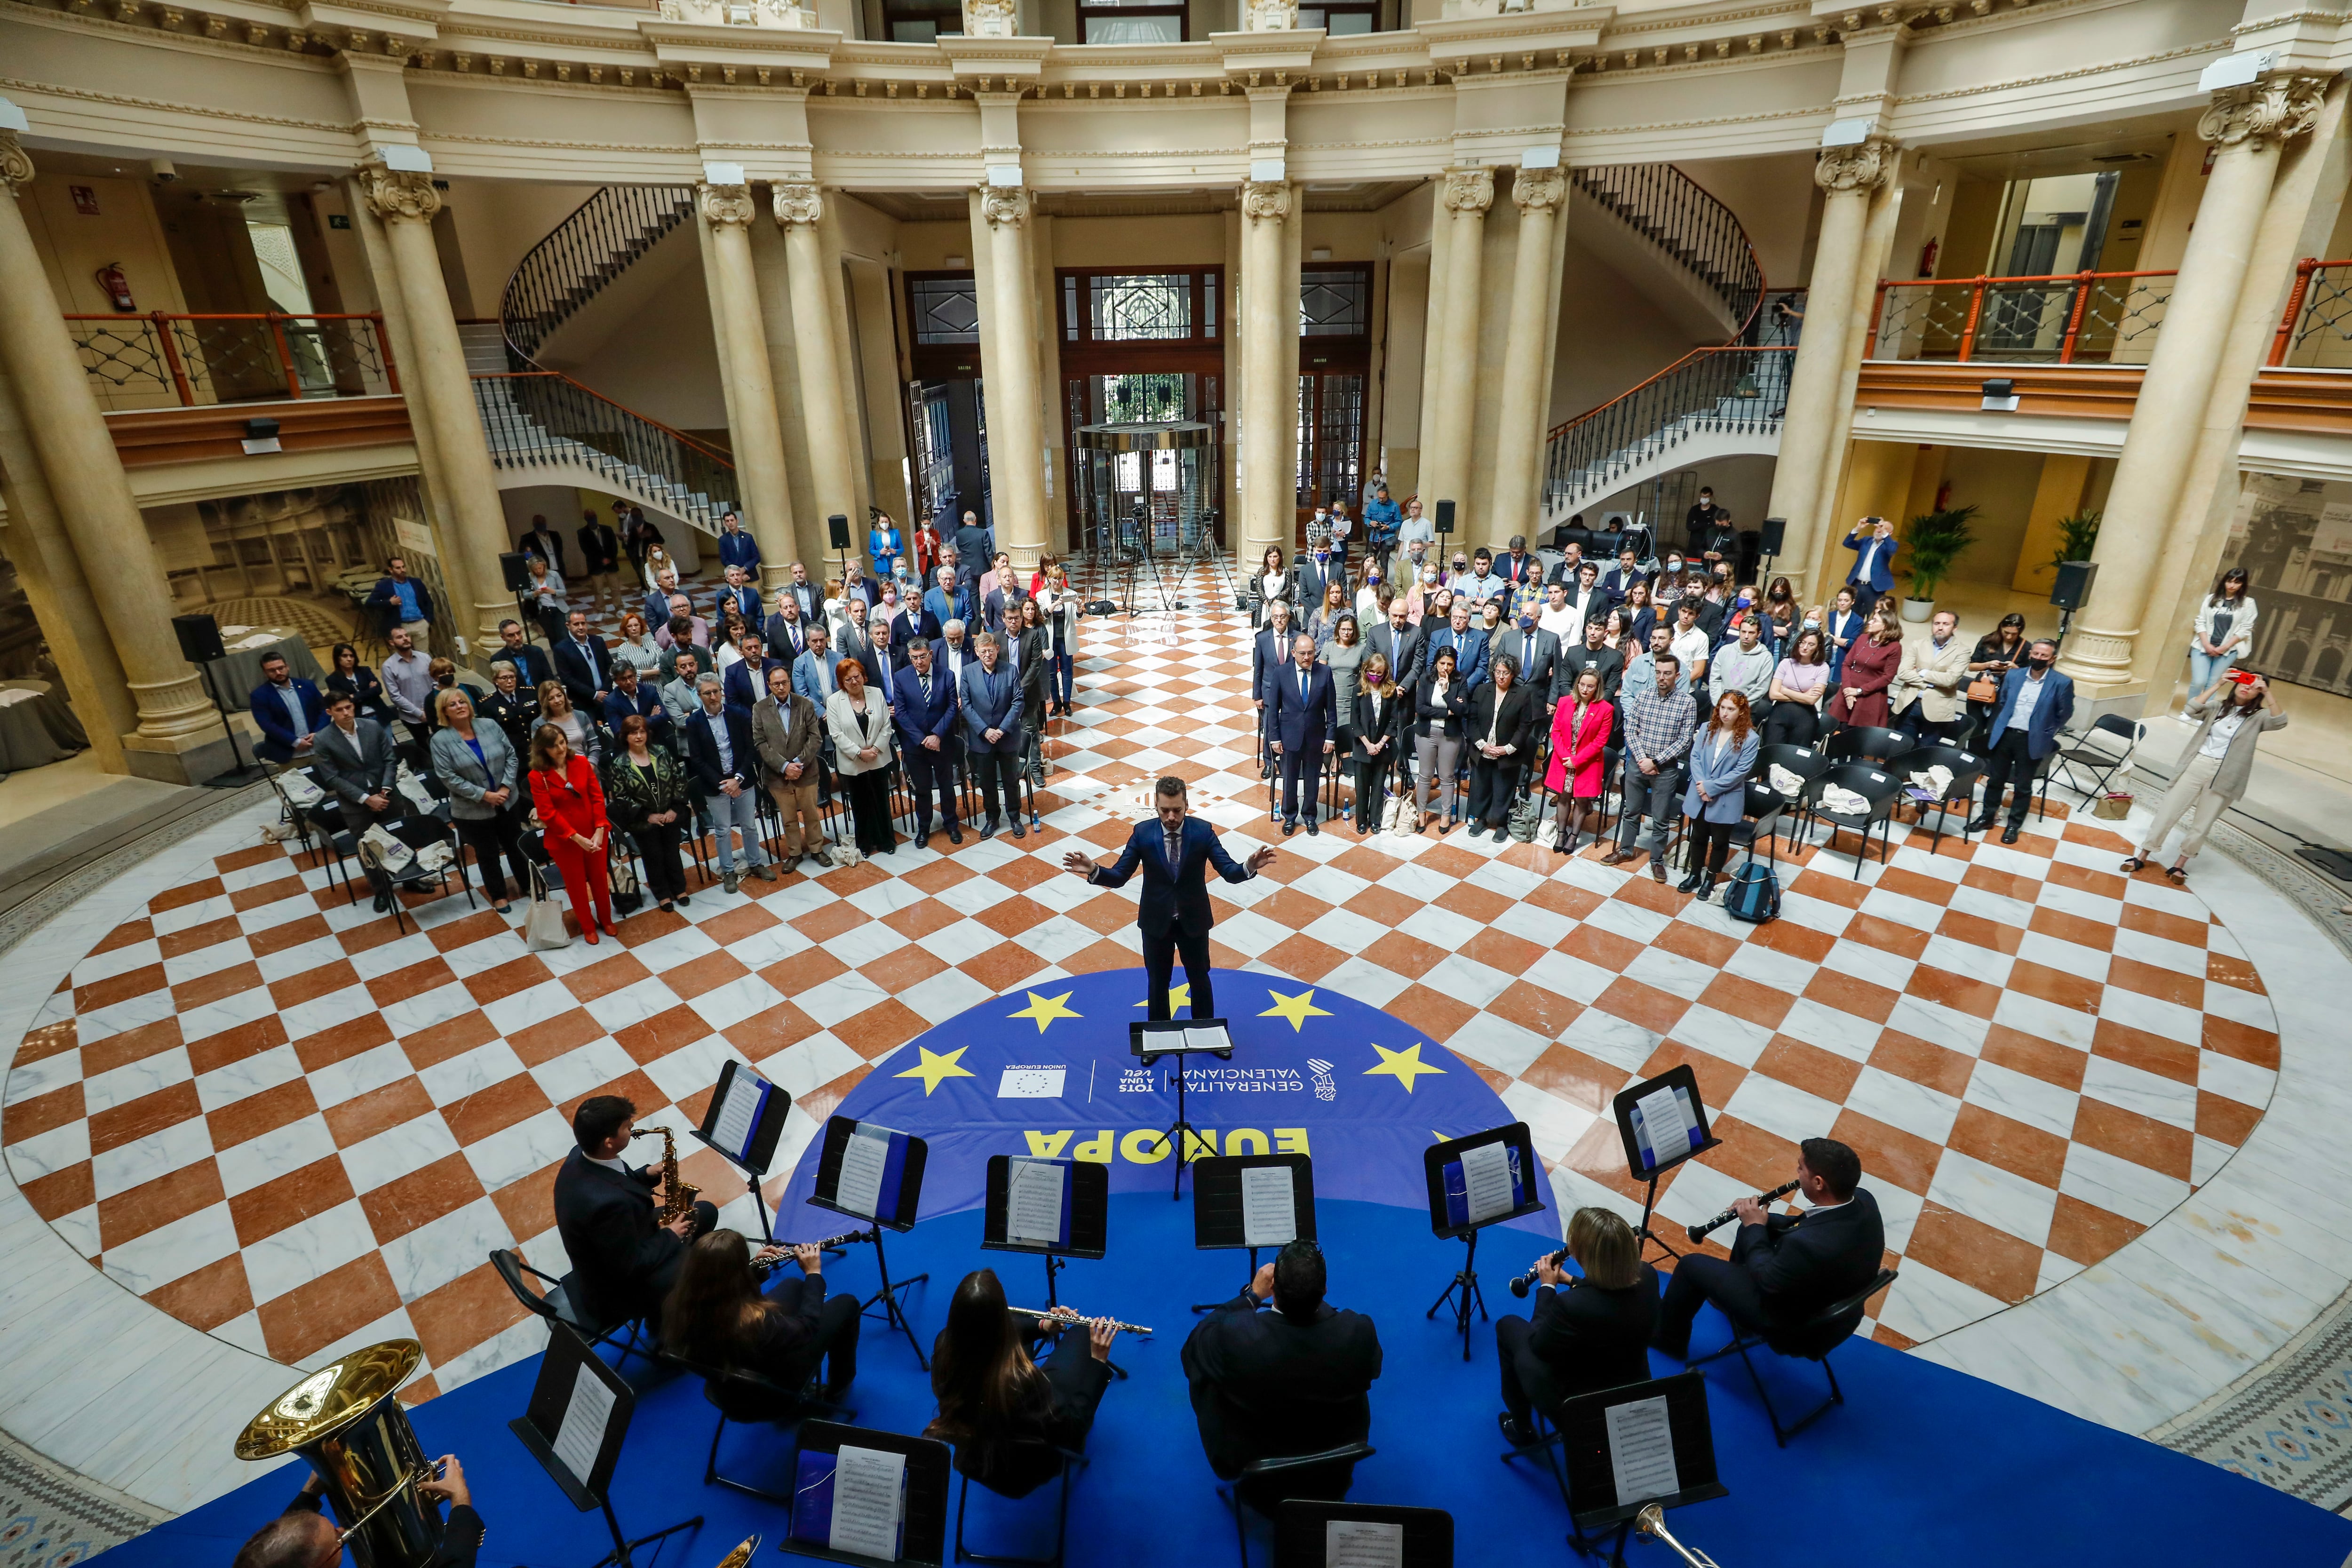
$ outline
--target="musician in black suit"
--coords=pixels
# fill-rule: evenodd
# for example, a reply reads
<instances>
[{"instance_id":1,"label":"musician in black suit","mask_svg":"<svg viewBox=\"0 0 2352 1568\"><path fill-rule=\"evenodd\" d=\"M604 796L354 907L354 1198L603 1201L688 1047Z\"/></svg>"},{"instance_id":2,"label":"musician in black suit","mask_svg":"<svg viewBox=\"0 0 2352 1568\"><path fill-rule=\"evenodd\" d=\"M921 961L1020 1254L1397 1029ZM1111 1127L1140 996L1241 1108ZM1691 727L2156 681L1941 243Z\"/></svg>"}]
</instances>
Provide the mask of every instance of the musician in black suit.
<instances>
[{"instance_id":1,"label":"musician in black suit","mask_svg":"<svg viewBox=\"0 0 2352 1568\"><path fill-rule=\"evenodd\" d=\"M1320 781L1327 757L1335 751L1338 724L1335 692L1329 666L1318 663L1316 639L1303 633L1294 639L1291 662L1266 675L1267 730L1281 765L1283 829L1286 837L1298 826L1300 778L1307 777L1306 816L1309 835L1318 834Z\"/></svg>"},{"instance_id":2,"label":"musician in black suit","mask_svg":"<svg viewBox=\"0 0 2352 1568\"><path fill-rule=\"evenodd\" d=\"M1207 1459L1216 1475L1231 1480L1255 1459L1315 1453L1363 1439L1370 1431L1369 1389L1381 1371L1381 1352L1372 1321L1362 1313L1335 1309L1325 1301L1326 1270L1323 1256L1313 1242L1292 1241L1259 1270L1244 1291L1204 1318L1187 1340L1181 1356ZM1344 1497L1349 1477L1340 1477L1335 1489L1312 1494Z\"/></svg>"},{"instance_id":3,"label":"musician in black suit","mask_svg":"<svg viewBox=\"0 0 2352 1568\"><path fill-rule=\"evenodd\" d=\"M1065 856L1064 868L1099 887L1118 889L1140 868L1145 875L1138 915L1148 976L1148 1018L1153 1022L1171 1019L1169 984L1175 955L1181 951L1194 1019L1214 1017L1207 939L1213 919L1205 885L1205 871L1213 865L1226 882L1240 883L1262 871L1276 856L1272 846L1262 847L1244 863L1235 863L1222 847L1212 826L1190 819L1184 780L1171 775L1159 779L1153 797L1157 821L1138 825L1115 865L1105 868L1076 850Z\"/></svg>"},{"instance_id":4,"label":"musician in black suit","mask_svg":"<svg viewBox=\"0 0 2352 1568\"><path fill-rule=\"evenodd\" d=\"M714 1227L718 1210L707 1200L697 1200L691 1212L666 1225L659 1221L655 1192L660 1176L650 1165L631 1170L623 1162L635 1131L634 1105L618 1096L596 1095L583 1101L572 1117L576 1145L560 1167L554 1184L554 1210L559 1234L573 1268L579 1307L600 1326L656 1317L680 1270L687 1244Z\"/></svg>"},{"instance_id":5,"label":"musician in black suit","mask_svg":"<svg viewBox=\"0 0 2352 1568\"><path fill-rule=\"evenodd\" d=\"M1675 1359L1686 1359L1691 1324L1703 1302L1714 1301L1738 1329L1757 1332L1798 1326L1872 1282L1883 1262L1885 1228L1874 1195L1859 1187L1861 1162L1848 1145L1818 1137L1802 1142L1795 1177L1809 1208L1801 1215L1774 1215L1759 1198L1742 1198L1734 1206L1741 1224L1728 1261L1696 1255L1682 1258L1665 1292L1652 1345Z\"/></svg>"},{"instance_id":6,"label":"musician in black suit","mask_svg":"<svg viewBox=\"0 0 2352 1568\"><path fill-rule=\"evenodd\" d=\"M1639 1243L1630 1225L1609 1209L1579 1208L1569 1223L1565 1253L1581 1268L1580 1276L1568 1275L1554 1254L1545 1254L1533 1267L1537 1286L1530 1317L1506 1315L1495 1322L1504 1411L1499 1418L1505 1436L1516 1446L1536 1441L1529 1414L1538 1408L1555 1421L1560 1403L1570 1396L1649 1379L1646 1348L1659 1311L1656 1271L1641 1259Z\"/></svg>"},{"instance_id":7,"label":"musician in black suit","mask_svg":"<svg viewBox=\"0 0 2352 1568\"><path fill-rule=\"evenodd\" d=\"M343 1547L336 1521L323 1510L323 1482L314 1471L280 1515L247 1540L233 1561L232 1568L334 1568L342 1562ZM483 1520L471 1505L469 1486L456 1454L441 1456L437 1477L418 1483L419 1496L449 1504L441 1542L432 1561L435 1568L473 1568L486 1531Z\"/></svg>"}]
</instances>

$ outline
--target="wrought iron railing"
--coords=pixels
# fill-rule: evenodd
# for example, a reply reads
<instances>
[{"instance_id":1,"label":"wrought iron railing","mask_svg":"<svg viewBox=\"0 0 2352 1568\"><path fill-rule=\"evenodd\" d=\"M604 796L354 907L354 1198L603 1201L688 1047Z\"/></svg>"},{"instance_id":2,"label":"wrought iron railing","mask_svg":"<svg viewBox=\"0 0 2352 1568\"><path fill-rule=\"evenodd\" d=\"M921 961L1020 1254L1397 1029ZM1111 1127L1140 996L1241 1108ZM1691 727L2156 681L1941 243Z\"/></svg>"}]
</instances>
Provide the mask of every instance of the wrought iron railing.
<instances>
[{"instance_id":1,"label":"wrought iron railing","mask_svg":"<svg viewBox=\"0 0 2352 1568\"><path fill-rule=\"evenodd\" d=\"M2294 368L2352 368L2352 260L2306 259L2298 264L2295 279L2266 362L2267 365Z\"/></svg>"},{"instance_id":2,"label":"wrought iron railing","mask_svg":"<svg viewBox=\"0 0 2352 1568\"><path fill-rule=\"evenodd\" d=\"M236 403L395 395L401 390L382 314L191 314L157 311L141 315L68 314L65 319L102 408L120 411L173 404L188 406Z\"/></svg>"},{"instance_id":3,"label":"wrought iron railing","mask_svg":"<svg viewBox=\"0 0 2352 1568\"><path fill-rule=\"evenodd\" d=\"M1735 341L1754 319L1764 291L1764 275L1746 233L1732 210L1671 163L1580 167L1571 174L1578 186L1705 281L1717 293L1736 327L1730 336Z\"/></svg>"},{"instance_id":4,"label":"wrought iron railing","mask_svg":"<svg viewBox=\"0 0 2352 1568\"><path fill-rule=\"evenodd\" d=\"M1730 345L1697 349L1627 393L1568 422L1554 431L1549 443L1543 500L1548 508L1566 507L1612 491L1637 468L1697 435L1725 433L1768 433L1777 429L1785 413L1794 348Z\"/></svg>"},{"instance_id":5,"label":"wrought iron railing","mask_svg":"<svg viewBox=\"0 0 2352 1568\"><path fill-rule=\"evenodd\" d=\"M2178 275L2170 270L1880 282L1866 357L1881 360L2029 363L2146 363L2153 354Z\"/></svg>"},{"instance_id":6,"label":"wrought iron railing","mask_svg":"<svg viewBox=\"0 0 2352 1568\"><path fill-rule=\"evenodd\" d=\"M720 512L740 505L734 466L726 457L690 437L629 409L559 373L533 371L473 376L477 402L493 460L499 468L517 468L575 461L656 502L664 510L716 531Z\"/></svg>"},{"instance_id":7,"label":"wrought iron railing","mask_svg":"<svg viewBox=\"0 0 2352 1568\"><path fill-rule=\"evenodd\" d=\"M697 195L691 186L614 186L601 188L527 253L508 281L499 312L509 344L510 369L535 368L537 353L555 329L692 213Z\"/></svg>"}]
</instances>

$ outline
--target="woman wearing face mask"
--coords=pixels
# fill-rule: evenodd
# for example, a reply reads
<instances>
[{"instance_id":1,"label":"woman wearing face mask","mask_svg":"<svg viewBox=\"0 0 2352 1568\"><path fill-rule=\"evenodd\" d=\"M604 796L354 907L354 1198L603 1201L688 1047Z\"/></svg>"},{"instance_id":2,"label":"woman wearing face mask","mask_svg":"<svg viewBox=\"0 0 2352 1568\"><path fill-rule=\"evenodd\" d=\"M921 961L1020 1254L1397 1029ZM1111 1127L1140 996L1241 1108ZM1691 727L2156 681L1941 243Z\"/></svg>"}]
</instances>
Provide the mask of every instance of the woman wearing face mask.
<instances>
[{"instance_id":1,"label":"woman wearing face mask","mask_svg":"<svg viewBox=\"0 0 2352 1568\"><path fill-rule=\"evenodd\" d=\"M1731 829L1743 820L1747 781L1753 771L1760 743L1743 694L1727 690L1716 704L1711 721L1693 741L1684 809L1689 820L1688 873L1678 890L1707 900L1728 858Z\"/></svg>"},{"instance_id":2,"label":"woman wearing face mask","mask_svg":"<svg viewBox=\"0 0 2352 1568\"><path fill-rule=\"evenodd\" d=\"M2203 843L2214 822L2242 795L2248 784L2260 734L2284 728L2289 720L2270 702L2270 688L2260 676L2219 679L2189 702L2187 714L2200 728L2138 849L2120 868L2129 875L2156 860L2170 830L2186 816L2189 821L2167 877L2178 886L2187 880L2186 867Z\"/></svg>"}]
</instances>

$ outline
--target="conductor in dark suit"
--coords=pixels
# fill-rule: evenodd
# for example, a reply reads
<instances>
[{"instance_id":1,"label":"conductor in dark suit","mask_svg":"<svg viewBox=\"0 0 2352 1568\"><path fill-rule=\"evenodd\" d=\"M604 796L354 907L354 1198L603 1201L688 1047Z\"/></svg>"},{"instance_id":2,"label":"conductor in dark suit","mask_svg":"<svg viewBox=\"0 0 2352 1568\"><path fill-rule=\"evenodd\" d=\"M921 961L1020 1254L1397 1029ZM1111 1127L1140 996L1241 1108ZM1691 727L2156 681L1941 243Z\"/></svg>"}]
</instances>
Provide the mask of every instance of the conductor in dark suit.
<instances>
[{"instance_id":1,"label":"conductor in dark suit","mask_svg":"<svg viewBox=\"0 0 2352 1568\"><path fill-rule=\"evenodd\" d=\"M1303 633L1294 639L1291 662L1266 677L1268 731L1281 768L1283 831L1286 837L1298 826L1298 786L1302 772L1307 774L1307 825L1310 835L1319 833L1318 796L1325 757L1335 751L1338 727L1332 678L1328 667L1316 663L1316 639Z\"/></svg>"},{"instance_id":2,"label":"conductor in dark suit","mask_svg":"<svg viewBox=\"0 0 2352 1568\"><path fill-rule=\"evenodd\" d=\"M1138 825L1116 864L1105 868L1075 850L1065 857L1064 868L1099 887L1118 889L1140 868L1145 878L1138 916L1148 977L1148 1018L1152 1022L1171 1019L1169 984L1175 955L1180 950L1190 989L1192 1016L1203 1020L1214 1016L1207 938L1213 921L1205 883L1206 869L1213 866L1228 883L1244 882L1273 862L1276 853L1272 846L1260 847L1244 864L1236 864L1222 847L1211 825L1189 819L1185 781L1171 774L1159 779L1154 795L1156 821Z\"/></svg>"},{"instance_id":3,"label":"conductor in dark suit","mask_svg":"<svg viewBox=\"0 0 2352 1568\"><path fill-rule=\"evenodd\" d=\"M1533 1268L1537 1287L1530 1316L1506 1315L1496 1320L1505 1436L1517 1446L1537 1440L1529 1417L1537 1408L1556 1424L1559 1404L1573 1395L1648 1380L1647 1347L1658 1313L1657 1273L1640 1258L1640 1245L1630 1225L1609 1209L1580 1208L1570 1220L1564 1258L1574 1258L1582 1274L1566 1274L1560 1254L1546 1254Z\"/></svg>"},{"instance_id":4,"label":"conductor in dark suit","mask_svg":"<svg viewBox=\"0 0 2352 1568\"><path fill-rule=\"evenodd\" d=\"M1325 1300L1326 1271L1323 1256L1313 1242L1292 1241L1259 1270L1245 1290L1205 1317L1185 1342L1181 1358L1207 1459L1215 1474L1230 1480L1256 1459L1309 1454L1364 1439L1370 1430L1369 1389L1381 1371L1381 1352L1372 1321L1362 1313L1334 1309ZM1312 1495L1344 1497L1349 1478L1340 1478L1336 1488Z\"/></svg>"},{"instance_id":5,"label":"conductor in dark suit","mask_svg":"<svg viewBox=\"0 0 2352 1568\"><path fill-rule=\"evenodd\" d=\"M1755 1332L1795 1327L1871 1283L1883 1263L1885 1229L1874 1195L1859 1188L1861 1162L1848 1145L1818 1137L1801 1142L1796 1174L1800 1191L1811 1207L1800 1216L1770 1214L1758 1198L1742 1198L1734 1206L1741 1223L1728 1262L1698 1255L1679 1261L1664 1297L1653 1346L1677 1359L1686 1359L1691 1325L1702 1303L1713 1300L1738 1329Z\"/></svg>"},{"instance_id":6,"label":"conductor in dark suit","mask_svg":"<svg viewBox=\"0 0 2352 1568\"><path fill-rule=\"evenodd\" d=\"M691 1212L665 1226L659 1222L656 1194L659 1173L650 1167L628 1168L623 1160L636 1129L632 1103L617 1096L597 1095L583 1100L572 1117L576 1146L558 1170L553 1194L556 1223L567 1255L573 1266L578 1304L597 1324L607 1325L654 1316L677 1279L688 1243L713 1227L718 1215L714 1205L698 1199Z\"/></svg>"}]
</instances>

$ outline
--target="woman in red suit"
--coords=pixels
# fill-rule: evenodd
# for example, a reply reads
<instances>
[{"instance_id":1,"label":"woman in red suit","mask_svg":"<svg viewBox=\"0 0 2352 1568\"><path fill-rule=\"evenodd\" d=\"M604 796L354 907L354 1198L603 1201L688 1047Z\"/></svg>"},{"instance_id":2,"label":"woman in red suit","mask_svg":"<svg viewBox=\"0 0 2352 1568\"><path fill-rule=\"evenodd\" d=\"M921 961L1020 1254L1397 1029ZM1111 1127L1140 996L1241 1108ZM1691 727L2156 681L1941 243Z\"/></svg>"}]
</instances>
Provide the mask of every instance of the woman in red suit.
<instances>
[{"instance_id":1,"label":"woman in red suit","mask_svg":"<svg viewBox=\"0 0 2352 1568\"><path fill-rule=\"evenodd\" d=\"M1600 670L1588 667L1578 675L1571 696L1556 706L1550 738L1551 759L1545 786L1558 796L1555 848L1562 854L1574 854L1583 818L1597 809L1603 784L1603 755L1614 721L1613 705L1602 700Z\"/></svg>"},{"instance_id":2,"label":"woman in red suit","mask_svg":"<svg viewBox=\"0 0 2352 1568\"><path fill-rule=\"evenodd\" d=\"M1891 722L1887 690L1902 662L1902 628L1895 612L1880 610L1866 621L1864 634L1852 644L1838 675L1828 712L1837 726L1885 727Z\"/></svg>"},{"instance_id":3,"label":"woman in red suit","mask_svg":"<svg viewBox=\"0 0 2352 1568\"><path fill-rule=\"evenodd\" d=\"M545 845L565 887L589 944L599 943L599 930L612 931L607 847L610 830L604 795L595 769L585 757L573 753L562 731L553 724L542 724L534 734L530 782L533 803L545 831Z\"/></svg>"}]
</instances>

